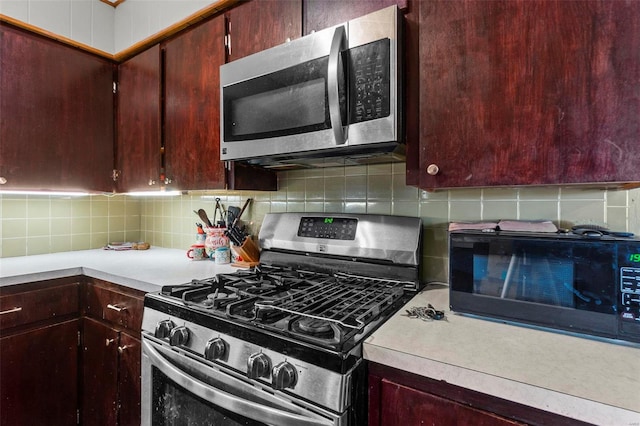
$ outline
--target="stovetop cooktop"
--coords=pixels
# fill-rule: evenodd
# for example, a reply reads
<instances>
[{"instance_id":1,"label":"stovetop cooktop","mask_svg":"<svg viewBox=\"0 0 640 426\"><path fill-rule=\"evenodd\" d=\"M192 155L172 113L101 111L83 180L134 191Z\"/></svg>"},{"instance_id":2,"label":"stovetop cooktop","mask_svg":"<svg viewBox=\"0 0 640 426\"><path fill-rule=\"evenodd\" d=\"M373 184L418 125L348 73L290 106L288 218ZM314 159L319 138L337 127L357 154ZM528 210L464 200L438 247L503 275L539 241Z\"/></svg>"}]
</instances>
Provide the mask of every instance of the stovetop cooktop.
<instances>
[{"instance_id":1,"label":"stovetop cooktop","mask_svg":"<svg viewBox=\"0 0 640 426\"><path fill-rule=\"evenodd\" d=\"M187 308L215 317L223 318L340 351L347 342L356 340L373 325L395 311L394 306L403 301L405 283L394 280L344 274L327 274L275 266L259 265L249 270L243 270L202 280L195 280L184 285L164 287L160 294L174 302L178 301Z\"/></svg>"}]
</instances>

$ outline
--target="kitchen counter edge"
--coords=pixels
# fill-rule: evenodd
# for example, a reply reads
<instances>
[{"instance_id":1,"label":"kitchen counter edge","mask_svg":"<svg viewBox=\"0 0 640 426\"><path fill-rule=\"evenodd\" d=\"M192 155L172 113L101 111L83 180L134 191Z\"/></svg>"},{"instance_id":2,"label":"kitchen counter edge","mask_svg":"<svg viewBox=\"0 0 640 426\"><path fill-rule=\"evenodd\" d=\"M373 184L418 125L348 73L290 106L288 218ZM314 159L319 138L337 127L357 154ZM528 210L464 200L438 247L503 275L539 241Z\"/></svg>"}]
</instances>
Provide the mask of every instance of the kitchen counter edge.
<instances>
[{"instance_id":1,"label":"kitchen counter edge","mask_svg":"<svg viewBox=\"0 0 640 426\"><path fill-rule=\"evenodd\" d=\"M147 250L132 250L120 251L96 249L18 257L0 258L0 287L73 276L82 275L107 281L145 292L159 291L163 285L174 285L187 283L194 279L209 278L219 273L237 270L229 265L219 265L210 260L194 261L187 258L184 250L153 247Z\"/></svg>"}]
</instances>

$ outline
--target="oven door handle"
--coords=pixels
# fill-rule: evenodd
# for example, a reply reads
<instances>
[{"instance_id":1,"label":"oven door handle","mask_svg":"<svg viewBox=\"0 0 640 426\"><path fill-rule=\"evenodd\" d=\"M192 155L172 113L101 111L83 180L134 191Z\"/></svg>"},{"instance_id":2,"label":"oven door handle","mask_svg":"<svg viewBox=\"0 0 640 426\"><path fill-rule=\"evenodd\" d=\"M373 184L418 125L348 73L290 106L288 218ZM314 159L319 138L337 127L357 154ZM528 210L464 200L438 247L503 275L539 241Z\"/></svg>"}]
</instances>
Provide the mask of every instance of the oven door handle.
<instances>
[{"instance_id":1,"label":"oven door handle","mask_svg":"<svg viewBox=\"0 0 640 426\"><path fill-rule=\"evenodd\" d=\"M340 26L335 29L332 40L329 55L328 65L327 84L329 110L329 114L336 145L340 145L346 142L345 132L343 128L340 110L339 85L340 75L339 77L340 70L339 63L341 51L346 49L346 34L344 26Z\"/></svg>"},{"instance_id":2,"label":"oven door handle","mask_svg":"<svg viewBox=\"0 0 640 426\"><path fill-rule=\"evenodd\" d=\"M203 399L224 409L241 414L254 420L284 426L295 426L299 425L314 426L333 426L333 422L329 420L323 421L302 416L255 403L217 389L185 373L164 358L152 344L143 340L144 354L149 357L154 365L159 366L161 371L173 381Z\"/></svg>"}]
</instances>

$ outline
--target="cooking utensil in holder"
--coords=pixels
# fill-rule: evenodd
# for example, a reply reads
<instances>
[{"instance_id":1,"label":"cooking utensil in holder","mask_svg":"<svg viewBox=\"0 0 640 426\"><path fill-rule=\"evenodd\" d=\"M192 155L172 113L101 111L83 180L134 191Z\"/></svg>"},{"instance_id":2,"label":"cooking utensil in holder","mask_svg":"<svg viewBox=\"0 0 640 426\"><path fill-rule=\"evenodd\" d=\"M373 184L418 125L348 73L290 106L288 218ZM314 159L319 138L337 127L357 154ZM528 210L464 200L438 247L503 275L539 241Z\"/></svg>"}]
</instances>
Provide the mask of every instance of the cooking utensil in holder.
<instances>
[{"instance_id":1,"label":"cooking utensil in holder","mask_svg":"<svg viewBox=\"0 0 640 426\"><path fill-rule=\"evenodd\" d=\"M231 248L237 256L243 260L233 264L233 266L250 267L259 264L260 254L259 248L252 238L248 237L243 241L242 245L238 245L232 244Z\"/></svg>"}]
</instances>

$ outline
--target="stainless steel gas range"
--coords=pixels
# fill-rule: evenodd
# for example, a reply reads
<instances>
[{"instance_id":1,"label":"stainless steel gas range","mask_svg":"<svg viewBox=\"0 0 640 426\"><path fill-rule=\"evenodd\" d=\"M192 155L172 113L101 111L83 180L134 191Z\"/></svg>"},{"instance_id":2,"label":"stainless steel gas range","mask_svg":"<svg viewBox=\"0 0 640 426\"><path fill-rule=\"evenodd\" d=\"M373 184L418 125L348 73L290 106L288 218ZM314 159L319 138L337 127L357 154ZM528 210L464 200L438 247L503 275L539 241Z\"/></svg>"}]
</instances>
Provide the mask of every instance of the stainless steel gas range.
<instances>
[{"instance_id":1,"label":"stainless steel gas range","mask_svg":"<svg viewBox=\"0 0 640 426\"><path fill-rule=\"evenodd\" d=\"M266 214L259 236L261 251L260 264L253 268L180 285L163 287L162 291L146 295L142 327L143 343L142 370L142 418L145 425L306 425L349 426L365 424L367 400L366 367L362 354L362 343L371 333L410 299L420 288L418 273L421 250L421 219L382 215L293 213Z\"/></svg>"}]
</instances>

